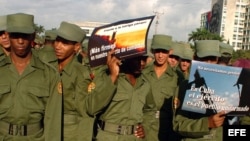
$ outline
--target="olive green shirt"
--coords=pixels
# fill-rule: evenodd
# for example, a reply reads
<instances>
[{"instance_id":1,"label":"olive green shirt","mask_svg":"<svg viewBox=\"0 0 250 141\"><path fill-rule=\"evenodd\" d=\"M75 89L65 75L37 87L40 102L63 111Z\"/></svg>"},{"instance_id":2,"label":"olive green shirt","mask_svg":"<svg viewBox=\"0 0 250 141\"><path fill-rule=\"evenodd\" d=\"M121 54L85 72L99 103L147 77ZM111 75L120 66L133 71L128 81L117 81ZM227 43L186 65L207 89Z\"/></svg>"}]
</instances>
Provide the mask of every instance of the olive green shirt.
<instances>
[{"instance_id":1,"label":"olive green shirt","mask_svg":"<svg viewBox=\"0 0 250 141\"><path fill-rule=\"evenodd\" d=\"M40 59L43 61L48 63L57 62L57 58L55 54L55 52L53 46L49 45L45 45L44 47L39 50L37 50L37 53Z\"/></svg>"},{"instance_id":2,"label":"olive green shirt","mask_svg":"<svg viewBox=\"0 0 250 141\"><path fill-rule=\"evenodd\" d=\"M222 141L222 127L217 128L209 129L208 124L208 116L204 114L197 113L181 110L181 104L184 98L186 90L188 84L188 80L184 80L179 87L179 91L177 92L176 93L175 98L173 102L174 115L173 126L174 126L174 130L183 136L183 141L205 141L203 140L210 141Z\"/></svg>"},{"instance_id":3,"label":"olive green shirt","mask_svg":"<svg viewBox=\"0 0 250 141\"><path fill-rule=\"evenodd\" d=\"M117 86L112 83L111 79L106 72L106 67L100 68L97 73L93 74L95 75L93 81L90 75L90 70L88 67L81 64L74 58L64 67L61 73L61 78L63 86L64 123L64 141L91 141L92 139L93 133L94 119L97 114L108 104L111 99ZM76 121L68 118L70 116L76 117ZM88 86L92 84L96 85L91 89Z\"/></svg>"},{"instance_id":4,"label":"olive green shirt","mask_svg":"<svg viewBox=\"0 0 250 141\"><path fill-rule=\"evenodd\" d=\"M58 87L60 77L56 70L42 62L40 59L33 55L30 62L21 75L17 71L14 65L13 65L9 56L4 59L0 62L0 116L0 120L15 125L27 125L29 128L29 125L43 123L44 128L32 135L26 136L14 136L1 132L9 129L1 129L5 127L0 127L0 136L0 140L9 141L17 140L24 141L53 141L61 141L61 128L62 100L62 96Z\"/></svg>"},{"instance_id":5,"label":"olive green shirt","mask_svg":"<svg viewBox=\"0 0 250 141\"><path fill-rule=\"evenodd\" d=\"M164 140L168 140L169 139L169 135L171 135L170 137L173 139L175 135L173 135L172 128L172 113L171 102L170 102L177 88L177 85L178 77L174 69L168 65L168 66L165 72L158 78L155 72L154 67L154 63L152 63L146 67L143 71L152 88L152 93L158 110L155 115L152 116L154 117L153 121L148 121L148 119L146 119L145 124L144 123L146 130L148 140L152 140L156 141L160 139Z\"/></svg>"},{"instance_id":6,"label":"olive green shirt","mask_svg":"<svg viewBox=\"0 0 250 141\"><path fill-rule=\"evenodd\" d=\"M3 50L1 44L0 46L0 61L4 59L6 56Z\"/></svg>"},{"instance_id":7,"label":"olive green shirt","mask_svg":"<svg viewBox=\"0 0 250 141\"><path fill-rule=\"evenodd\" d=\"M143 118L144 114L147 114L154 115L155 109L156 109L152 94L151 88L149 83L148 83L143 75L142 75L136 79L136 83L135 86L132 86L124 73L120 73L117 82L117 89L112 100L107 108L104 112L100 117L100 121L101 120L107 123L111 123L117 125L128 126L132 125L136 125L143 122ZM133 135L119 135L115 133L111 133L103 131L101 136L100 137L98 132L97 136L97 140L105 140L105 138L111 141L117 141L122 139L124 140L128 140L132 141L138 139Z\"/></svg>"}]
</instances>

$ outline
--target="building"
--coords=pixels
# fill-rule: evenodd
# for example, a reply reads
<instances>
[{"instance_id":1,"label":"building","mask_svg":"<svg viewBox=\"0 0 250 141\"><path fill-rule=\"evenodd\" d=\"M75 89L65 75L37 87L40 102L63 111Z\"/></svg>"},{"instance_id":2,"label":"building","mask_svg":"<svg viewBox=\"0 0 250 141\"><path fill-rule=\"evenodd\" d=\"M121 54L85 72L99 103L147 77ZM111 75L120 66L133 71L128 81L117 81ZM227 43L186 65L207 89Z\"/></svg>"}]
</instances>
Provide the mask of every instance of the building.
<instances>
[{"instance_id":1,"label":"building","mask_svg":"<svg viewBox=\"0 0 250 141\"><path fill-rule=\"evenodd\" d=\"M200 27L202 28L209 29L209 25L211 17L211 11L207 11L209 12L206 12L202 14L201 15Z\"/></svg>"},{"instance_id":2,"label":"building","mask_svg":"<svg viewBox=\"0 0 250 141\"><path fill-rule=\"evenodd\" d=\"M250 26L250 25L246 24L246 20L250 20L250 18L246 19L245 15L247 14L246 10L249 4L249 0L212 0L211 5L211 13L207 12L208 17L209 17L207 21L209 23L207 27L203 25L200 26L207 28L210 32L214 33L218 33L219 35L224 37L225 41L226 42L227 42L234 47L234 50L246 49L245 45L247 45L249 50L249 45L248 41L249 41L245 34L249 32L247 32L248 27L245 26ZM204 19L204 12L201 17Z\"/></svg>"},{"instance_id":3,"label":"building","mask_svg":"<svg viewBox=\"0 0 250 141\"><path fill-rule=\"evenodd\" d=\"M250 50L250 5L247 5L246 10L245 17L244 28L243 35L244 33L243 37L242 50Z\"/></svg>"}]
</instances>

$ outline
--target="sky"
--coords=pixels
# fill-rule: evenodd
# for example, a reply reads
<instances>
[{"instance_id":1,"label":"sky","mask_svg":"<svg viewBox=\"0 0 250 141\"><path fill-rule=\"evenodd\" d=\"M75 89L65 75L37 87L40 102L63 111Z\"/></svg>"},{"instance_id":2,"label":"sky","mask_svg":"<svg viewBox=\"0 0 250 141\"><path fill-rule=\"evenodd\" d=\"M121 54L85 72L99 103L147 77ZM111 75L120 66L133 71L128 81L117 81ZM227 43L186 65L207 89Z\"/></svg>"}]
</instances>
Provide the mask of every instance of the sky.
<instances>
[{"instance_id":1,"label":"sky","mask_svg":"<svg viewBox=\"0 0 250 141\"><path fill-rule=\"evenodd\" d=\"M200 27L200 18L201 14L211 10L211 0L0 0L0 11L1 15L11 14L20 12L34 15L35 19L35 23L42 26L46 29L59 28L61 21L76 22L84 22L88 21L93 22L97 22L112 23L123 20L139 18L154 15L159 15L154 18L152 23L148 34L148 38L152 38L153 34L164 34L172 36L174 41L187 41L188 37L188 34Z\"/></svg>"}]
</instances>

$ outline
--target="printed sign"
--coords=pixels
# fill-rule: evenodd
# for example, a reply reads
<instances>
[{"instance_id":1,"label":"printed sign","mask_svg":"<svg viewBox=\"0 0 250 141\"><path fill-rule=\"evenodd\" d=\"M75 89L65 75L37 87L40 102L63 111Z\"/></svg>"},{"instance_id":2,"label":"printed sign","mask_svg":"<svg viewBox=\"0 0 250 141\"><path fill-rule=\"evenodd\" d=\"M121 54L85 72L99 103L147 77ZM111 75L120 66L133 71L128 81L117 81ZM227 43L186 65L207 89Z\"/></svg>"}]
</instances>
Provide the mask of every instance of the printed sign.
<instances>
[{"instance_id":1,"label":"printed sign","mask_svg":"<svg viewBox=\"0 0 250 141\"><path fill-rule=\"evenodd\" d=\"M182 110L191 111L206 114L208 115L215 114L221 111L225 111L229 115L249 115L250 97L250 82L249 84L250 76L250 69L228 66L224 66L215 64L211 64L197 61L192 61L192 63L189 80L187 85L185 88L185 94L184 99L182 105Z\"/></svg>"},{"instance_id":2,"label":"printed sign","mask_svg":"<svg viewBox=\"0 0 250 141\"><path fill-rule=\"evenodd\" d=\"M141 18L126 20L110 24L95 28L89 40L88 47L88 53L90 65L91 67L95 67L104 64L106 64L107 54L111 49L115 49L115 55L120 59L126 59L137 56L142 55L147 53L147 36L149 29L150 26L155 16L148 16L150 17L145 17Z\"/></svg>"}]
</instances>

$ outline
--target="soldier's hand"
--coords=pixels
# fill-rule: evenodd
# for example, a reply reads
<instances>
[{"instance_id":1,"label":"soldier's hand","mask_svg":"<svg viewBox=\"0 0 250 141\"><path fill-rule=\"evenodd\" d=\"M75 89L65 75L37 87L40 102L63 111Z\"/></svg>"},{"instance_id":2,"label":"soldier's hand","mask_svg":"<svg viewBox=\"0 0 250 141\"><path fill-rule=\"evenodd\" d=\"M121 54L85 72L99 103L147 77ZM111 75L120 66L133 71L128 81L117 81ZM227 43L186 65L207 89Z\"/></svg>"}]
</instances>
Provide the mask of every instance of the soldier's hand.
<instances>
[{"instance_id":1,"label":"soldier's hand","mask_svg":"<svg viewBox=\"0 0 250 141\"><path fill-rule=\"evenodd\" d=\"M223 111L221 112L220 112L214 115L212 115L208 118L209 128L216 128L222 126L224 122L225 116L225 112Z\"/></svg>"},{"instance_id":2,"label":"soldier's hand","mask_svg":"<svg viewBox=\"0 0 250 141\"><path fill-rule=\"evenodd\" d=\"M110 76L113 83L115 83L115 82L117 79L119 72L120 68L119 70L119 65L121 65L121 61L117 58L116 58L114 54L115 52L115 50L113 49L109 51L107 57L107 64L110 72Z\"/></svg>"},{"instance_id":3,"label":"soldier's hand","mask_svg":"<svg viewBox=\"0 0 250 141\"><path fill-rule=\"evenodd\" d=\"M134 135L138 138L144 138L145 136L144 130L142 125L140 124L138 124L136 128L136 132L135 130Z\"/></svg>"}]
</instances>

